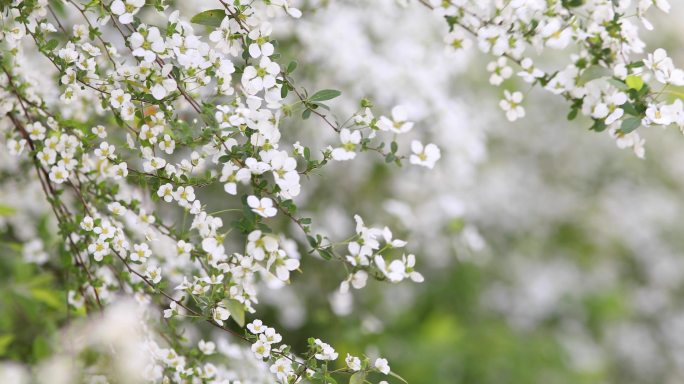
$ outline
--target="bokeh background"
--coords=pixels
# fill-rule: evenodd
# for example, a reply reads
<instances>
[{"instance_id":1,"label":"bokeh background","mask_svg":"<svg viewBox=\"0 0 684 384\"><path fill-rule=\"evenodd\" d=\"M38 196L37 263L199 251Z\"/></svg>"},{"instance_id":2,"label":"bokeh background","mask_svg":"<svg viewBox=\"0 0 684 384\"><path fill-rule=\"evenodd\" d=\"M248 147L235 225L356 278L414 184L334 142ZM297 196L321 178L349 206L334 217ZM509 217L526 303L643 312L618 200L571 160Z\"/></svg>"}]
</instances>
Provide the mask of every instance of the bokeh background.
<instances>
[{"instance_id":1,"label":"bokeh background","mask_svg":"<svg viewBox=\"0 0 684 384\"><path fill-rule=\"evenodd\" d=\"M527 118L510 124L498 108L501 91L490 86L484 66L491 60L475 49L455 53L444 47L445 22L420 4L383 0L319 1L305 2L301 20L282 19L274 25L284 63L295 57L300 63L294 78L308 89L335 88L344 93L330 105L341 120L353 113L362 97L369 97L381 111L402 103L417 125L403 144L415 138L438 143L443 157L432 172L406 166L398 171L373 154L361 155L354 162L335 163L305 182L298 200L320 230L340 240L353 231L352 214L358 213L370 224L389 224L397 237L407 239L426 282L394 285L372 282L364 289L345 296L336 291L345 274L337 265L303 254L302 269L306 272L295 277L292 286L265 291L259 309L262 319L282 331L285 341L301 349L309 336L319 337L345 353L387 356L393 370L412 383L684 383L684 238L680 219L684 214L684 136L676 129L642 131L648 143L645 161L617 148L609 135L590 132L587 120L566 121L567 104L543 91L532 89L526 96ZM32 361L50 352L47 339L62 321L58 288L47 274L21 262L24 251L5 241L0 259L0 357ZM658 29L642 34L650 48L665 47L678 65L684 64L684 3L673 0L671 15L654 13L649 17ZM336 142L332 132L317 120L290 120L283 123L283 134L310 146L321 147ZM40 215L40 207L28 204L0 215L4 239L21 237L23 214ZM0 187L0 202L12 200L20 186L8 176ZM186 15L212 7L204 2L178 2ZM48 217L45 226L24 230L52 239ZM553 51L538 61L546 70L554 67ZM219 202L226 197L219 189L209 199ZM29 296L18 287L33 287ZM528 91L525 84L509 83ZM13 342L3 342L12 333Z\"/></svg>"}]
</instances>

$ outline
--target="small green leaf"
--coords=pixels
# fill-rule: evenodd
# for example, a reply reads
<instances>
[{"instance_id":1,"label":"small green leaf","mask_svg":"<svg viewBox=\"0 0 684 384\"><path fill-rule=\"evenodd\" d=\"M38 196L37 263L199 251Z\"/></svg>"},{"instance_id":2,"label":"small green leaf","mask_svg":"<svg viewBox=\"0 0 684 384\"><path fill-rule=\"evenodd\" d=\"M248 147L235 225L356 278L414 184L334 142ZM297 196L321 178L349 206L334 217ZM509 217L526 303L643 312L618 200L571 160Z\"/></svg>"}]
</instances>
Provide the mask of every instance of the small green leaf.
<instances>
[{"instance_id":1,"label":"small green leaf","mask_svg":"<svg viewBox=\"0 0 684 384\"><path fill-rule=\"evenodd\" d=\"M629 87L622 81L618 79L614 78L610 78L606 80L607 82L619 90L625 91L629 89Z\"/></svg>"},{"instance_id":2,"label":"small green leaf","mask_svg":"<svg viewBox=\"0 0 684 384\"><path fill-rule=\"evenodd\" d=\"M605 130L607 127L604 120L598 119L594 119L594 123L593 124L589 129L597 132L601 132Z\"/></svg>"},{"instance_id":3,"label":"small green leaf","mask_svg":"<svg viewBox=\"0 0 684 384\"><path fill-rule=\"evenodd\" d=\"M287 69L287 73L289 74L293 73L296 69L298 64L296 61L292 61L288 64Z\"/></svg>"},{"instance_id":4,"label":"small green leaf","mask_svg":"<svg viewBox=\"0 0 684 384\"><path fill-rule=\"evenodd\" d=\"M363 384L368 373L364 371L360 371L355 373L350 377L349 384Z\"/></svg>"},{"instance_id":5,"label":"small green leaf","mask_svg":"<svg viewBox=\"0 0 684 384\"><path fill-rule=\"evenodd\" d=\"M635 107L634 104L630 103L626 103L620 106L626 114L637 116L639 115L639 113Z\"/></svg>"},{"instance_id":6,"label":"small green leaf","mask_svg":"<svg viewBox=\"0 0 684 384\"><path fill-rule=\"evenodd\" d=\"M639 76L635 75L630 75L626 78L625 82L628 87L632 89L634 89L638 91L643 87L644 83L643 79Z\"/></svg>"},{"instance_id":7,"label":"small green leaf","mask_svg":"<svg viewBox=\"0 0 684 384\"><path fill-rule=\"evenodd\" d=\"M38 301L43 303L53 308L58 309L64 305L64 301L60 298L58 293L59 292L43 288L31 288L30 291L32 297Z\"/></svg>"},{"instance_id":8,"label":"small green leaf","mask_svg":"<svg viewBox=\"0 0 684 384\"><path fill-rule=\"evenodd\" d=\"M396 158L396 156L392 153L388 153L385 157L385 161L386 163L390 163L394 161Z\"/></svg>"},{"instance_id":9,"label":"small green leaf","mask_svg":"<svg viewBox=\"0 0 684 384\"><path fill-rule=\"evenodd\" d=\"M15 214L16 213L16 209L10 206L2 204L0 204L0 217L7 216L11 216Z\"/></svg>"},{"instance_id":10,"label":"small green leaf","mask_svg":"<svg viewBox=\"0 0 684 384\"><path fill-rule=\"evenodd\" d=\"M335 98L341 95L341 92L337 90L327 89L323 90L321 90L315 93L310 97L309 96L309 101L314 102L330 100Z\"/></svg>"},{"instance_id":11,"label":"small green leaf","mask_svg":"<svg viewBox=\"0 0 684 384\"><path fill-rule=\"evenodd\" d=\"M389 375L390 375L396 378L406 384L408 384L408 382L402 377L395 373L391 371L390 371Z\"/></svg>"},{"instance_id":12,"label":"small green leaf","mask_svg":"<svg viewBox=\"0 0 684 384\"><path fill-rule=\"evenodd\" d=\"M202 12L193 16L190 21L193 23L215 27L219 27L222 21L226 16L226 12L222 9L214 9Z\"/></svg>"},{"instance_id":13,"label":"small green leaf","mask_svg":"<svg viewBox=\"0 0 684 384\"><path fill-rule=\"evenodd\" d=\"M58 41L56 39L52 39L48 41L44 47L45 50L51 51L55 49L58 45Z\"/></svg>"},{"instance_id":14,"label":"small green leaf","mask_svg":"<svg viewBox=\"0 0 684 384\"><path fill-rule=\"evenodd\" d=\"M634 117L623 120L620 130L624 133L626 134L631 132L638 128L641 124L641 119L637 117Z\"/></svg>"},{"instance_id":15,"label":"small green leaf","mask_svg":"<svg viewBox=\"0 0 684 384\"><path fill-rule=\"evenodd\" d=\"M229 299L227 302L227 308L234 320L240 327L244 327L245 323L245 312L244 305L237 300Z\"/></svg>"},{"instance_id":16,"label":"small green leaf","mask_svg":"<svg viewBox=\"0 0 684 384\"><path fill-rule=\"evenodd\" d=\"M320 256L326 260L330 260L333 258L333 254L327 250L325 249L319 249L318 252Z\"/></svg>"},{"instance_id":17,"label":"small green leaf","mask_svg":"<svg viewBox=\"0 0 684 384\"><path fill-rule=\"evenodd\" d=\"M7 349L15 337L11 334L3 334L5 335L0 335L0 356L6 355Z\"/></svg>"},{"instance_id":18,"label":"small green leaf","mask_svg":"<svg viewBox=\"0 0 684 384\"><path fill-rule=\"evenodd\" d=\"M583 85L590 81L603 77L609 76L609 71L604 67L596 65L592 65L582 72L582 73L579 77L578 82L577 80L578 85Z\"/></svg>"}]
</instances>

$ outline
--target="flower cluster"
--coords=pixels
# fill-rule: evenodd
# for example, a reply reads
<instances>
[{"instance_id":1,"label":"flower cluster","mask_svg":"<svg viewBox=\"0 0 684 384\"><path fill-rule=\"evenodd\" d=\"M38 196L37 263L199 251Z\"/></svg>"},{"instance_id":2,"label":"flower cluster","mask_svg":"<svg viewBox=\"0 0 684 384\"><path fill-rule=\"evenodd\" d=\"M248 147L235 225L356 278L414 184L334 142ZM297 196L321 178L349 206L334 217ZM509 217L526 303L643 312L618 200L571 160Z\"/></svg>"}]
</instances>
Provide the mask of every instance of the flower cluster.
<instances>
[{"instance_id":1,"label":"flower cluster","mask_svg":"<svg viewBox=\"0 0 684 384\"><path fill-rule=\"evenodd\" d=\"M639 24L650 30L654 27L644 16L653 5L666 13L670 8L668 1L633 0L543 1L450 1L432 0L422 2L447 20L450 32L444 40L450 49L459 50L475 45L482 51L497 58L486 66L490 74L489 83L504 88L504 99L499 103L509 121L515 121L525 116L522 92L513 89L517 83L536 85L567 100L571 107L568 118L573 120L579 113L593 120L592 130L608 132L621 148L631 148L639 158L644 156L644 141L635 130L640 127L675 125L684 130L681 100L667 101L668 87L681 85L684 81L684 71L676 67L662 48L645 55L645 44L639 37ZM562 51L567 58L565 67L542 69L546 64L536 65L531 56L546 50ZM653 91L653 83L659 83L662 89ZM514 73L520 81L514 81Z\"/></svg>"},{"instance_id":2,"label":"flower cluster","mask_svg":"<svg viewBox=\"0 0 684 384\"><path fill-rule=\"evenodd\" d=\"M280 287L290 282L295 271L307 270L299 249L343 265L349 273L343 285L363 288L368 277L395 282L408 278L422 282L422 276L414 270L415 257L389 254L407 243L393 238L390 229L367 228L358 217L356 235L342 243L317 233L310 218L302 216L294 199L301 195L304 179L333 160L352 160L359 151L375 152L397 165L410 156L410 163L432 168L441 156L437 145L412 141L412 154L401 155L395 137L413 130L405 109L396 106L389 117L374 118L371 101L362 100L360 110L342 123L333 118L326 103L341 94L334 90L308 91L294 82L295 62L280 64L269 18L302 16L287 0L250 4L218 2L220 8L202 12L189 19L159 2L147 3L135 0L115 0L111 2L67 1L64 10L70 17L61 18L49 2L13 2L2 5L2 41L0 45L1 129L8 151L31 167L53 211L68 257L57 260L72 278L69 283L69 310L83 315L108 308L118 295L134 295L137 300L160 310L146 314L151 328L159 328L168 344L149 342L154 362L145 369L146 380L171 382L235 380L236 372L208 360L221 346L204 339L199 345L199 356L191 343L177 341L177 327L188 318L199 319L232 334L231 325L244 326L246 314L256 313L260 287ZM274 359L268 372L284 383L304 377L323 383L331 377L326 364L339 357L331 346L315 338L303 358L289 351L273 328L262 328L257 320L248 326L249 333L235 337L252 342L252 350L258 358ZM284 141L280 124L297 112L305 119L313 115L341 139L342 147L317 149ZM38 86L22 68L35 46L54 74L53 87ZM52 255L38 243L30 243L24 250L26 260L43 265ZM220 185L227 195L218 207L205 191ZM386 361L380 359L373 368L364 362L364 371L390 372ZM339 246L360 249L353 257L340 254ZM376 135L381 132L390 136L388 144ZM321 363L307 365L308 354ZM294 234L282 222L293 224Z\"/></svg>"}]
</instances>

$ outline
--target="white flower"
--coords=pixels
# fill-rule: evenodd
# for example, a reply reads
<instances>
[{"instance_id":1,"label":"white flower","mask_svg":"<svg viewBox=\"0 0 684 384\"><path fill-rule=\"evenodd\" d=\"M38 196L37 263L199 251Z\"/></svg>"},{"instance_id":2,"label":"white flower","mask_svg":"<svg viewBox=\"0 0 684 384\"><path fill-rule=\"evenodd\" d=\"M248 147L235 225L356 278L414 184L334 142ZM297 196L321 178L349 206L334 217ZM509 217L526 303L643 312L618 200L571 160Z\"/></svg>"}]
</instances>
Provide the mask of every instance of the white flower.
<instances>
[{"instance_id":1,"label":"white flower","mask_svg":"<svg viewBox=\"0 0 684 384\"><path fill-rule=\"evenodd\" d=\"M152 266L148 266L146 269L145 276L155 284L159 283L161 281L162 277L161 272L161 268Z\"/></svg>"},{"instance_id":2,"label":"white flower","mask_svg":"<svg viewBox=\"0 0 684 384\"><path fill-rule=\"evenodd\" d=\"M434 144L431 143L424 146L420 141L414 140L411 143L411 149L413 153L410 157L410 163L412 164L424 166L432 169L437 161L441 158L441 152L439 148Z\"/></svg>"},{"instance_id":3,"label":"white flower","mask_svg":"<svg viewBox=\"0 0 684 384\"><path fill-rule=\"evenodd\" d=\"M521 62L521 66L523 70L516 74L521 77L524 81L528 83L532 83L546 74L543 71L535 67L532 59L528 58L524 58Z\"/></svg>"},{"instance_id":4,"label":"white flower","mask_svg":"<svg viewBox=\"0 0 684 384\"><path fill-rule=\"evenodd\" d=\"M159 142L159 146L165 153L170 154L168 155L173 154L175 147L175 141L169 136L171 135L165 134L163 140Z\"/></svg>"},{"instance_id":5,"label":"white flower","mask_svg":"<svg viewBox=\"0 0 684 384\"><path fill-rule=\"evenodd\" d=\"M398 282L403 280L406 272L404 263L400 260L393 260L388 266L382 256L376 255L374 259L376 265L381 272L392 282Z\"/></svg>"},{"instance_id":6,"label":"white flower","mask_svg":"<svg viewBox=\"0 0 684 384\"><path fill-rule=\"evenodd\" d=\"M145 4L145 0L114 0L111 4L111 10L113 14L119 16L119 21L123 24L128 24L133 22L133 17L140 9Z\"/></svg>"},{"instance_id":7,"label":"white flower","mask_svg":"<svg viewBox=\"0 0 684 384\"><path fill-rule=\"evenodd\" d=\"M507 65L507 59L504 57L500 57L497 61L493 61L488 64L486 70L492 73L489 79L490 84L497 86L501 85L503 81L511 77L513 73L513 69Z\"/></svg>"},{"instance_id":8,"label":"white flower","mask_svg":"<svg viewBox=\"0 0 684 384\"><path fill-rule=\"evenodd\" d=\"M94 154L98 157L102 159L114 159L115 157L114 153L115 149L115 146L108 144L110 143L105 142L101 142L99 148L94 149Z\"/></svg>"},{"instance_id":9,"label":"white flower","mask_svg":"<svg viewBox=\"0 0 684 384\"><path fill-rule=\"evenodd\" d=\"M171 202L174 198L174 193L172 184L168 183L167 183L160 186L157 192L157 195L161 198L162 198L167 202Z\"/></svg>"},{"instance_id":10,"label":"white flower","mask_svg":"<svg viewBox=\"0 0 684 384\"><path fill-rule=\"evenodd\" d=\"M387 360L383 358L379 358L375 360L374 367L380 372L386 375L390 373L390 368Z\"/></svg>"},{"instance_id":11,"label":"white flower","mask_svg":"<svg viewBox=\"0 0 684 384\"><path fill-rule=\"evenodd\" d=\"M242 83L248 93L253 95L262 90L268 90L276 85L276 77L280 71L280 68L277 63L273 62L267 56L263 56L257 66L247 66L244 70L242 77Z\"/></svg>"},{"instance_id":12,"label":"white flower","mask_svg":"<svg viewBox=\"0 0 684 384\"><path fill-rule=\"evenodd\" d=\"M408 115L406 111L403 106L395 106L391 112L392 120L384 116L381 116L377 124L378 128L384 131L389 131L400 134L405 133L411 130L414 124L415 123L407 121Z\"/></svg>"},{"instance_id":13,"label":"white flower","mask_svg":"<svg viewBox=\"0 0 684 384\"><path fill-rule=\"evenodd\" d=\"M351 132L349 129L345 128L340 131L340 140L343 145L340 147L333 149L332 154L333 159L339 161L352 160L356 155L356 147L361 141L361 135L359 130Z\"/></svg>"},{"instance_id":14,"label":"white flower","mask_svg":"<svg viewBox=\"0 0 684 384\"><path fill-rule=\"evenodd\" d=\"M39 152L38 152L36 156L43 166L48 166L54 164L56 161L57 156L57 152L51 148L45 147L44 149Z\"/></svg>"},{"instance_id":15,"label":"white flower","mask_svg":"<svg viewBox=\"0 0 684 384\"><path fill-rule=\"evenodd\" d=\"M403 256L402 258L405 266L406 276L416 283L420 283L424 281L424 277L418 272L414 270L415 264L415 255L410 254L407 256Z\"/></svg>"},{"instance_id":16,"label":"white flower","mask_svg":"<svg viewBox=\"0 0 684 384\"><path fill-rule=\"evenodd\" d=\"M276 237L268 234L264 234L259 230L254 230L248 236L248 242L246 248L246 252L256 260L260 261L265 259L265 256L275 252L278 250L278 241Z\"/></svg>"},{"instance_id":17,"label":"white flower","mask_svg":"<svg viewBox=\"0 0 684 384\"><path fill-rule=\"evenodd\" d=\"M30 139L35 141L38 140L43 140L45 137L46 128L39 122L34 122L36 123L27 124L25 128L26 128L26 130L29 134Z\"/></svg>"},{"instance_id":18,"label":"white flower","mask_svg":"<svg viewBox=\"0 0 684 384\"><path fill-rule=\"evenodd\" d=\"M325 361L330 361L338 359L338 354L329 344L325 343L318 339L315 339L315 343L318 347L318 353L315 353L314 357L318 360Z\"/></svg>"},{"instance_id":19,"label":"white flower","mask_svg":"<svg viewBox=\"0 0 684 384\"><path fill-rule=\"evenodd\" d=\"M210 355L214 353L216 348L216 346L214 342L210 341L207 342L203 340L199 340L198 347L201 352L206 355Z\"/></svg>"},{"instance_id":20,"label":"white flower","mask_svg":"<svg viewBox=\"0 0 684 384\"><path fill-rule=\"evenodd\" d=\"M684 85L684 71L675 67L671 58L669 58L666 51L661 48L657 48L652 54L648 54L647 58L644 61L645 67L653 71L655 76L658 81L665 84Z\"/></svg>"},{"instance_id":21,"label":"white flower","mask_svg":"<svg viewBox=\"0 0 684 384\"><path fill-rule=\"evenodd\" d=\"M230 314L228 310L227 309L220 306L218 306L213 309L213 320L220 325L223 325L223 322L227 320L230 316Z\"/></svg>"},{"instance_id":22,"label":"white flower","mask_svg":"<svg viewBox=\"0 0 684 384\"><path fill-rule=\"evenodd\" d=\"M118 202L113 202L109 204L108 203L107 207L110 212L115 216L120 216L126 212L126 208L121 204Z\"/></svg>"},{"instance_id":23,"label":"white flower","mask_svg":"<svg viewBox=\"0 0 684 384\"><path fill-rule=\"evenodd\" d=\"M472 41L466 37L465 33L460 29L455 29L444 37L444 41L448 46L449 50L461 50L461 49L465 50L469 49L472 45Z\"/></svg>"},{"instance_id":24,"label":"white flower","mask_svg":"<svg viewBox=\"0 0 684 384\"><path fill-rule=\"evenodd\" d=\"M255 355L260 359L267 358L270 356L270 352L271 348L270 344L266 343L265 343L260 339L253 344L252 344L251 348Z\"/></svg>"},{"instance_id":25,"label":"white flower","mask_svg":"<svg viewBox=\"0 0 684 384\"><path fill-rule=\"evenodd\" d=\"M366 286L367 281L368 277L368 273L364 270L360 270L350 275L347 279L341 283L340 288L340 293L347 293L349 290L349 284L356 289L361 289Z\"/></svg>"},{"instance_id":26,"label":"white flower","mask_svg":"<svg viewBox=\"0 0 684 384\"><path fill-rule=\"evenodd\" d=\"M259 335L259 339L265 343L269 344L274 344L278 343L282 341L282 336L278 333L276 332L274 328L268 327L267 327L264 332Z\"/></svg>"},{"instance_id":27,"label":"white flower","mask_svg":"<svg viewBox=\"0 0 684 384\"><path fill-rule=\"evenodd\" d=\"M20 155L23 151L25 147L26 141L25 139L15 140L16 139L11 139L7 141L7 147L9 152L11 156L16 156Z\"/></svg>"},{"instance_id":28,"label":"white flower","mask_svg":"<svg viewBox=\"0 0 684 384\"><path fill-rule=\"evenodd\" d=\"M130 255L130 259L133 261L139 261L143 263L147 261L147 259L151 256L152 252L149 248L148 244L144 243L139 244L134 244L134 251Z\"/></svg>"},{"instance_id":29,"label":"white flower","mask_svg":"<svg viewBox=\"0 0 684 384\"><path fill-rule=\"evenodd\" d=\"M289 276L290 272L298 269L300 264L298 259L292 258L287 258L285 252L282 250L277 251L279 252L272 253L267 263L267 269L269 269L273 266L275 266L275 274L278 279L285 282L289 281Z\"/></svg>"},{"instance_id":30,"label":"white flower","mask_svg":"<svg viewBox=\"0 0 684 384\"><path fill-rule=\"evenodd\" d=\"M171 301L169 308L164 310L164 318L169 318L175 315L176 314L178 314L178 310L179 308L176 302L175 301Z\"/></svg>"},{"instance_id":31,"label":"white flower","mask_svg":"<svg viewBox=\"0 0 684 384\"><path fill-rule=\"evenodd\" d=\"M191 243L189 243L183 240L181 240L177 242L176 249L177 252L179 257L185 256L189 256L193 248Z\"/></svg>"},{"instance_id":32,"label":"white flower","mask_svg":"<svg viewBox=\"0 0 684 384\"><path fill-rule=\"evenodd\" d=\"M52 167L50 172L49 175L50 180L57 184L60 184L64 182L68 179L69 175L69 173L63 165L57 165Z\"/></svg>"},{"instance_id":33,"label":"white flower","mask_svg":"<svg viewBox=\"0 0 684 384\"><path fill-rule=\"evenodd\" d=\"M251 333L255 334L259 334L265 331L266 327L264 326L262 321L258 319L255 319L255 320L248 324L247 323L247 328Z\"/></svg>"},{"instance_id":34,"label":"white flower","mask_svg":"<svg viewBox=\"0 0 684 384\"><path fill-rule=\"evenodd\" d=\"M156 59L157 55L164 52L166 48L164 41L158 28L152 27L146 30L142 27L138 27L139 32L134 32L129 38L130 43L133 50L132 54L137 57L142 57L144 62L151 63ZM168 87L173 89L170 83ZM166 95L162 95L161 99Z\"/></svg>"},{"instance_id":35,"label":"white flower","mask_svg":"<svg viewBox=\"0 0 684 384\"><path fill-rule=\"evenodd\" d=\"M372 253L372 249L366 245L362 246L356 242L349 242L348 247L349 255L346 256L346 258L351 265L356 266L365 266L369 265L369 258Z\"/></svg>"},{"instance_id":36,"label":"white flower","mask_svg":"<svg viewBox=\"0 0 684 384\"><path fill-rule=\"evenodd\" d=\"M247 199L248 206L252 209L252 211L261 216L266 218L275 216L277 212L277 209L273 207L273 201L269 198L265 197L260 199L254 195L250 195Z\"/></svg>"},{"instance_id":37,"label":"white flower","mask_svg":"<svg viewBox=\"0 0 684 384\"><path fill-rule=\"evenodd\" d=\"M129 103L131 99L131 95L126 93L120 89L114 89L110 94L110 105L114 108L122 108Z\"/></svg>"},{"instance_id":38,"label":"white flower","mask_svg":"<svg viewBox=\"0 0 684 384\"><path fill-rule=\"evenodd\" d=\"M99 137L103 139L107 137L107 133L106 128L102 125L98 125L92 128L91 127L91 132Z\"/></svg>"},{"instance_id":39,"label":"white flower","mask_svg":"<svg viewBox=\"0 0 684 384\"><path fill-rule=\"evenodd\" d=\"M88 247L88 251L93 257L97 261L102 261L103 257L109 254L109 243L103 239L99 239L94 243L90 244Z\"/></svg>"},{"instance_id":40,"label":"white flower","mask_svg":"<svg viewBox=\"0 0 684 384\"><path fill-rule=\"evenodd\" d=\"M49 255L44 249L43 242L39 239L34 239L24 244L22 251L22 255L25 261L38 264L43 264L48 261Z\"/></svg>"},{"instance_id":41,"label":"white flower","mask_svg":"<svg viewBox=\"0 0 684 384\"><path fill-rule=\"evenodd\" d=\"M184 207L189 208L191 202L195 200L194 188L191 186L184 187L180 186L174 193L174 197L178 202L180 206Z\"/></svg>"},{"instance_id":42,"label":"white flower","mask_svg":"<svg viewBox=\"0 0 684 384\"><path fill-rule=\"evenodd\" d=\"M86 231L90 231L93 230L94 225L94 221L92 217L88 216L87 216L81 221L80 225L82 229Z\"/></svg>"},{"instance_id":43,"label":"white flower","mask_svg":"<svg viewBox=\"0 0 684 384\"><path fill-rule=\"evenodd\" d=\"M202 240L202 249L212 256L212 257L216 259L220 259L225 255L225 250L223 244L214 237L208 237Z\"/></svg>"},{"instance_id":44,"label":"white flower","mask_svg":"<svg viewBox=\"0 0 684 384\"><path fill-rule=\"evenodd\" d=\"M252 58L257 58L261 56L271 56L274 52L274 47L272 43L268 41L268 36L270 36L272 32L272 28L270 24L266 22L263 22L258 29L254 29L247 35L253 42L249 45L248 49L249 53Z\"/></svg>"},{"instance_id":45,"label":"white flower","mask_svg":"<svg viewBox=\"0 0 684 384\"><path fill-rule=\"evenodd\" d=\"M512 93L507 90L504 90L505 99L501 100L499 106L506 112L506 116L508 120L512 122L516 120L525 116L525 112L524 108L520 105L523 100L523 94L518 91Z\"/></svg>"},{"instance_id":46,"label":"white flower","mask_svg":"<svg viewBox=\"0 0 684 384\"><path fill-rule=\"evenodd\" d=\"M284 382L288 380L288 377L294 373L294 369L292 367L292 363L288 359L280 357L270 368L270 371L275 374L278 379Z\"/></svg>"},{"instance_id":47,"label":"white flower","mask_svg":"<svg viewBox=\"0 0 684 384\"><path fill-rule=\"evenodd\" d=\"M361 368L361 360L357 357L347 354L345 361L347 365L348 368L353 371L359 371Z\"/></svg>"}]
</instances>

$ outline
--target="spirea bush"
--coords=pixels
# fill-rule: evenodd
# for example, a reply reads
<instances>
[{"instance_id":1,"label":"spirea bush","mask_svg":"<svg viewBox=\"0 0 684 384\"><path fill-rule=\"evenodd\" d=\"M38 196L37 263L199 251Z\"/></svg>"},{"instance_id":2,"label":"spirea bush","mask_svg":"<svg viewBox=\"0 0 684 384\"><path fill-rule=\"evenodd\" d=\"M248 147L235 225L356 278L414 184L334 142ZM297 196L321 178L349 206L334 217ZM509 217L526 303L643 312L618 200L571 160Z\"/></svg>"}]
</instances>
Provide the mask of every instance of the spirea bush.
<instances>
[{"instance_id":1,"label":"spirea bush","mask_svg":"<svg viewBox=\"0 0 684 384\"><path fill-rule=\"evenodd\" d=\"M306 18L316 6L284 0L216 1L215 8L184 15L179 4L158 0L146 1L16 0L0 2L0 127L7 152L13 159L2 179L16 184L18 195L36 185L44 195L30 207L9 201L0 202L0 213L25 261L62 280L66 288L66 323L57 349L31 372L17 365L3 373L17 382L34 379L42 383L58 377L65 382L250 383L254 382L313 383L403 381L400 370L382 357L340 355L333 346L311 334L305 349L297 350L273 328L258 319L259 290L291 283L300 273L317 274L307 267L307 258L318 257L338 266L340 291L363 290L369 279L390 283L424 283L410 244L394 236L392 225L377 225L361 212L347 212L357 226L346 238L329 238L306 215L307 180L325 175L327 165L339 163L354 172L353 162L378 158L397 173L405 166L421 167L428 172L440 163L440 143L429 143L402 104L385 111L364 98L353 115L340 117L331 108L332 100L346 97L334 88L310 89L296 61L283 60L271 26L275 20ZM443 16L445 50L478 49L492 60L480 74L501 90L500 108L510 122L525 117L524 95L536 86L567 101L570 121L581 114L592 122L590 130L609 132L620 148L631 148L639 158L644 156L644 141L637 132L642 126L684 126L684 110L676 87L684 85L684 74L661 48L648 48L639 38L639 28L653 29L645 14L652 7L668 12L666 0L452 0L418 0L426 11ZM310 119L333 138L326 147L307 146L306 131L296 129L298 121ZM212 326L233 340L195 340L186 334L202 326ZM60 234L58 243L46 245L39 236L24 236L27 225ZM47 73L40 76L25 70L29 61L40 61ZM57 225L53 228L35 218L49 210ZM562 59L547 67L540 65L549 50ZM35 300L59 301L44 288ZM21 220L12 218L19 207L26 208ZM223 198L209 199L210 192L218 188Z\"/></svg>"}]
</instances>

